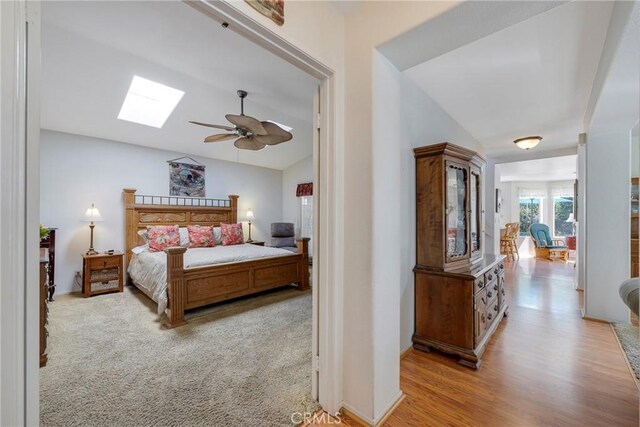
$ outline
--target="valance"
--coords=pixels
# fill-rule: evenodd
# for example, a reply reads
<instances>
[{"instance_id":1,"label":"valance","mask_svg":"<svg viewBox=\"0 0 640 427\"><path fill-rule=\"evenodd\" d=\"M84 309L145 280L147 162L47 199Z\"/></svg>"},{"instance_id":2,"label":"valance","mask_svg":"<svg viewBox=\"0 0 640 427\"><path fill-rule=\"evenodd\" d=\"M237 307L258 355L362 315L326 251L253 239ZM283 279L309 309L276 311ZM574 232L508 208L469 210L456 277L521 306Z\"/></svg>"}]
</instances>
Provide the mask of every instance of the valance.
<instances>
[{"instance_id":1,"label":"valance","mask_svg":"<svg viewBox=\"0 0 640 427\"><path fill-rule=\"evenodd\" d=\"M297 197L308 196L312 196L313 192L313 183L302 183L297 185L296 194Z\"/></svg>"},{"instance_id":2,"label":"valance","mask_svg":"<svg viewBox=\"0 0 640 427\"><path fill-rule=\"evenodd\" d=\"M547 193L545 188L520 188L519 187L518 192L520 198L543 198L547 197Z\"/></svg>"},{"instance_id":3,"label":"valance","mask_svg":"<svg viewBox=\"0 0 640 427\"><path fill-rule=\"evenodd\" d=\"M574 195L574 189L572 184L567 185L565 184L563 185L556 185L552 186L551 190L553 198L554 197L573 197Z\"/></svg>"}]
</instances>

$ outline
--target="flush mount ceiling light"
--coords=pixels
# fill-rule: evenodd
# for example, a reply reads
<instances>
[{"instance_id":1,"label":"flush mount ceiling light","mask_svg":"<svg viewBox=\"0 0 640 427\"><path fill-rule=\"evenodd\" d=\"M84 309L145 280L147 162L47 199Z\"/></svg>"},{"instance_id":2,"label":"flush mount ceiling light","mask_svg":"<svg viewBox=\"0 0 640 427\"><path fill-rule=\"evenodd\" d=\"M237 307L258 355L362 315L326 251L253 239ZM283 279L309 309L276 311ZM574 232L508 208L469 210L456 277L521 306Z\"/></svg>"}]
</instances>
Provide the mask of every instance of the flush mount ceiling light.
<instances>
[{"instance_id":1,"label":"flush mount ceiling light","mask_svg":"<svg viewBox=\"0 0 640 427\"><path fill-rule=\"evenodd\" d=\"M119 119L158 128L162 128L164 124L184 95L184 92L156 82L142 78L138 76L134 76L117 119Z\"/></svg>"},{"instance_id":2,"label":"flush mount ceiling light","mask_svg":"<svg viewBox=\"0 0 640 427\"><path fill-rule=\"evenodd\" d=\"M527 136L529 137L525 137L517 139L513 141L519 148L526 150L533 148L538 145L541 141L543 137L537 136Z\"/></svg>"}]
</instances>

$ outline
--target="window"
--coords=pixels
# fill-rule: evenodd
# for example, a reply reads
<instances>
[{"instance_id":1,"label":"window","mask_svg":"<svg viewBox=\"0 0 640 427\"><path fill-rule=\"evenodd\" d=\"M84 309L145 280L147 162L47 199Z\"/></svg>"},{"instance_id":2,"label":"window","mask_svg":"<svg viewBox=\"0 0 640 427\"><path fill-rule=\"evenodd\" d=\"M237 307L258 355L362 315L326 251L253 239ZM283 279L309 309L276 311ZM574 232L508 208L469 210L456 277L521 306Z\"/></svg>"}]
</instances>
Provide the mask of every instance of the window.
<instances>
[{"instance_id":1,"label":"window","mask_svg":"<svg viewBox=\"0 0 640 427\"><path fill-rule=\"evenodd\" d=\"M300 199L301 206L300 215L300 231L301 237L307 237L312 238L313 230L313 196L301 196Z\"/></svg>"},{"instance_id":2,"label":"window","mask_svg":"<svg viewBox=\"0 0 640 427\"><path fill-rule=\"evenodd\" d=\"M529 227L533 224L541 223L542 205L542 198L538 197L519 197L519 208L520 236L530 236Z\"/></svg>"},{"instance_id":3,"label":"window","mask_svg":"<svg viewBox=\"0 0 640 427\"><path fill-rule=\"evenodd\" d=\"M573 222L566 222L572 212L573 214L573 196L554 196L553 200L554 216L554 236L560 237L567 236L573 236Z\"/></svg>"},{"instance_id":4,"label":"window","mask_svg":"<svg viewBox=\"0 0 640 427\"><path fill-rule=\"evenodd\" d=\"M158 128L162 128L164 124L184 95L184 92L156 82L142 78L138 76L134 76L118 117L119 119L149 126Z\"/></svg>"}]
</instances>

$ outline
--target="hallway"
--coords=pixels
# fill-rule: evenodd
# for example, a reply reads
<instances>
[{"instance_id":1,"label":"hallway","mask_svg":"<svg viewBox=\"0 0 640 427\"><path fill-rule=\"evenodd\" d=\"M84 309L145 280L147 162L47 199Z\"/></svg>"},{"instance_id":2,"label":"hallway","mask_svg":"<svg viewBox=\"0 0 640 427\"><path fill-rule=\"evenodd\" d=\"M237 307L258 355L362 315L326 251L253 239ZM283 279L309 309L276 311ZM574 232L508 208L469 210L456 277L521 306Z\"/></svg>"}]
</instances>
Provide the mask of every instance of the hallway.
<instances>
[{"instance_id":1,"label":"hallway","mask_svg":"<svg viewBox=\"0 0 640 427\"><path fill-rule=\"evenodd\" d=\"M401 362L401 388L407 396L385 425L391 426L463 425L489 426L538 426L542 425L583 426L637 426L639 393L609 324L582 320L580 312L582 293L573 289L573 264L522 259L518 262L505 263L510 315L502 323L487 348L481 369L473 372L457 364L455 360L437 353L426 354L412 349Z\"/></svg>"}]
</instances>

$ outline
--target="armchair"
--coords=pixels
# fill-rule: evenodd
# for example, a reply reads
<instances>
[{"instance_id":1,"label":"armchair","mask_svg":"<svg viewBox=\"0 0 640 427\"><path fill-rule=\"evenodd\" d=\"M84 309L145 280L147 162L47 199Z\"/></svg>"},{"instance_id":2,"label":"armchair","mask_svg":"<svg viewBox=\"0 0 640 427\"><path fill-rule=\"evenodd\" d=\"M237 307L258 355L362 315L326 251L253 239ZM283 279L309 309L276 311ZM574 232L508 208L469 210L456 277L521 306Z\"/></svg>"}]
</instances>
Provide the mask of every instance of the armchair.
<instances>
[{"instance_id":1,"label":"armchair","mask_svg":"<svg viewBox=\"0 0 640 427\"><path fill-rule=\"evenodd\" d=\"M293 252L298 252L298 251L295 239L294 223L271 223L271 238L270 243L266 246L269 246L284 249Z\"/></svg>"},{"instance_id":2,"label":"armchair","mask_svg":"<svg viewBox=\"0 0 640 427\"><path fill-rule=\"evenodd\" d=\"M569 249L563 240L559 239L552 239L549 228L546 224L533 224L528 228L535 246L535 254L536 258L555 259L561 259L567 262L569 255Z\"/></svg>"}]
</instances>

